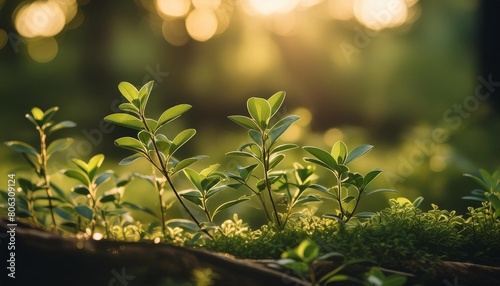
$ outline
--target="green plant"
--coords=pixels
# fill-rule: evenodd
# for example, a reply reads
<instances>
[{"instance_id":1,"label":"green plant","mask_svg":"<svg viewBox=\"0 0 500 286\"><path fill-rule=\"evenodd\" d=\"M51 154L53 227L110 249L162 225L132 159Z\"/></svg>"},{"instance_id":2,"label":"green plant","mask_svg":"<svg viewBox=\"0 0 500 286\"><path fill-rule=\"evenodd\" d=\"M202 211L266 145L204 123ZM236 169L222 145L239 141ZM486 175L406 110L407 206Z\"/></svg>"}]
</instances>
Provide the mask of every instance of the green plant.
<instances>
[{"instance_id":1,"label":"green plant","mask_svg":"<svg viewBox=\"0 0 500 286\"><path fill-rule=\"evenodd\" d=\"M169 186L182 206L196 224L202 229L202 225L186 205L172 181L172 176L176 174L195 162L207 156L198 156L185 159L180 161L173 157L178 150L195 135L196 129L187 129L176 134L171 141L166 135L160 133L160 129L167 124L173 121L189 110L192 106L185 104L180 104L172 107L163 112L157 120L151 118L147 118L145 112L146 106L152 90L154 82L150 81L139 90L129 83L125 82L120 83L118 87L121 93L128 102L120 104L119 108L125 112L112 114L105 117L107 121L133 129L138 131L137 138L129 137L122 137L115 140L115 144L120 147L134 151L134 154L123 159L119 164L128 164L140 158L144 158L150 162L165 178ZM158 191L158 198L160 207L163 228L166 222L164 202L161 191Z\"/></svg>"},{"instance_id":2,"label":"green plant","mask_svg":"<svg viewBox=\"0 0 500 286\"><path fill-rule=\"evenodd\" d=\"M58 110L58 107L53 107L43 112L40 108L35 107L31 110L31 114L26 114L26 118L35 126L39 136L40 143L39 150L29 144L19 141L9 141L5 143L9 148L21 154L25 159L33 168L39 180L33 184L26 180L20 182L21 187L26 199L26 205L29 213L32 215L35 209L35 204L34 200L47 200L53 227L56 234L58 232L54 213L54 198L52 192L52 188L57 190L51 182L48 167L48 162L54 153L61 151L69 147L73 141L71 138L64 138L58 139L48 142L48 137L57 131L62 129L77 126L73 121L63 121L56 123L50 120ZM46 197L38 197L32 194L40 190L45 190Z\"/></svg>"},{"instance_id":3,"label":"green plant","mask_svg":"<svg viewBox=\"0 0 500 286\"><path fill-rule=\"evenodd\" d=\"M471 196L464 196L463 199L465 199L483 202L487 201L491 212L494 218L496 219L500 217L500 170L496 171L492 174L480 168L479 173L479 177L471 174L464 174L464 176L469 177L476 181L483 189L476 189L471 192Z\"/></svg>"},{"instance_id":4,"label":"green plant","mask_svg":"<svg viewBox=\"0 0 500 286\"><path fill-rule=\"evenodd\" d=\"M216 164L204 169L199 173L189 168L185 168L183 171L186 176L196 189L181 190L180 195L193 203L201 209L205 214L209 223L213 222L215 216L223 210L240 203L249 199L248 197L243 197L233 200L226 201L210 212L209 206L209 202L220 192L228 187L225 185L219 185L219 183L227 178L225 174L216 171L220 164Z\"/></svg>"},{"instance_id":5,"label":"green plant","mask_svg":"<svg viewBox=\"0 0 500 286\"><path fill-rule=\"evenodd\" d=\"M316 158L305 157L304 160L318 165L323 167L330 171L334 175L335 183L332 187L328 188L318 184L311 184L310 187L315 189L334 198L338 205L337 213L333 214L325 214L324 216L344 222L349 221L353 216L362 217L370 217L374 213L364 213L354 214L362 197L364 197L381 192L395 192L395 190L387 189L371 189L367 186L382 172L379 168L371 171L364 176L356 172L352 172L346 165L365 154L374 147L370 145L362 145L357 147L350 152L344 142L338 141L333 146L330 153L320 148L312 146L306 146L302 148Z\"/></svg>"},{"instance_id":6,"label":"green plant","mask_svg":"<svg viewBox=\"0 0 500 286\"><path fill-rule=\"evenodd\" d=\"M247 129L251 142L245 144L239 147L237 151L228 152L227 155L231 155L249 157L258 162L256 165L251 165L244 168L239 167L238 170L239 175L229 175L238 182L232 185L235 189L243 186L249 189L253 195L258 197L269 221L272 221L282 228L283 224L280 219L277 209L277 205L273 196L272 185L281 177L281 173L272 173L273 169L282 162L285 156L282 152L299 147L297 145L288 143L277 146L277 141L282 135L299 117L295 115L290 115L283 118L274 123L272 122L283 102L285 98L285 92L277 92L268 99L252 97L247 102L247 107L250 117L238 115L229 116L230 120ZM255 186L249 185L248 180L251 174L257 166L261 166L263 175L259 178ZM268 198L271 205L272 211L268 209L266 202Z\"/></svg>"}]
</instances>

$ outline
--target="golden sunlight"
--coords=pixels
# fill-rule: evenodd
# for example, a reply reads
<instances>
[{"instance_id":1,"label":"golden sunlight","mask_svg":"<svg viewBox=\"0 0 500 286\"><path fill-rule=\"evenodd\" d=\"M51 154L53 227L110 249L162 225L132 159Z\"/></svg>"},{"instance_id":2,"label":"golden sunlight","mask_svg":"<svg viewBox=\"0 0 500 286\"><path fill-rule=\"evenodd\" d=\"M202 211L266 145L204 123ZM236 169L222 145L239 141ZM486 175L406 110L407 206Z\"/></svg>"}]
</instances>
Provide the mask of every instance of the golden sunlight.
<instances>
[{"instance_id":1,"label":"golden sunlight","mask_svg":"<svg viewBox=\"0 0 500 286\"><path fill-rule=\"evenodd\" d=\"M296 0L247 0L241 2L242 7L245 12L251 15L268 15L280 13L286 13L290 12L296 8L300 1Z\"/></svg>"},{"instance_id":2,"label":"golden sunlight","mask_svg":"<svg viewBox=\"0 0 500 286\"><path fill-rule=\"evenodd\" d=\"M354 7L354 15L359 22L370 29L377 31L387 28L397 27L405 23L408 17L408 6L405 0L356 0Z\"/></svg>"},{"instance_id":3,"label":"golden sunlight","mask_svg":"<svg viewBox=\"0 0 500 286\"><path fill-rule=\"evenodd\" d=\"M186 27L187 31L192 38L198 41L207 41L216 34L217 28L218 23L217 18L211 10L205 9L195 9L191 11L186 19Z\"/></svg>"},{"instance_id":4,"label":"golden sunlight","mask_svg":"<svg viewBox=\"0 0 500 286\"><path fill-rule=\"evenodd\" d=\"M160 16L165 17L182 17L186 15L189 11L191 6L191 1L189 0L156 0L156 4L158 12L159 12Z\"/></svg>"}]
</instances>

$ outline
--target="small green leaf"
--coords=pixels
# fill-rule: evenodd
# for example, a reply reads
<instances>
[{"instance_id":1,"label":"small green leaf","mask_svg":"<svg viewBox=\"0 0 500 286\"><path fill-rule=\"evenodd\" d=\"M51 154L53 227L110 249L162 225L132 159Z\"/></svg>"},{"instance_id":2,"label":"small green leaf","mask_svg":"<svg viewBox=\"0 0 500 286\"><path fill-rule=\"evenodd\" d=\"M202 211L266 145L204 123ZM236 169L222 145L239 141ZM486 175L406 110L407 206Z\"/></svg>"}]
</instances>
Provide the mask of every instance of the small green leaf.
<instances>
[{"instance_id":1,"label":"small green leaf","mask_svg":"<svg viewBox=\"0 0 500 286\"><path fill-rule=\"evenodd\" d=\"M44 123L46 123L50 121L54 115L59 109L57 106L55 107L50 108L44 112L43 119Z\"/></svg>"},{"instance_id":2,"label":"small green leaf","mask_svg":"<svg viewBox=\"0 0 500 286\"><path fill-rule=\"evenodd\" d=\"M246 201L250 199L249 197L241 197L241 198L234 200L228 201L222 204L214 210L214 211L211 216L211 220L213 221L214 217L220 212L223 210L240 203Z\"/></svg>"},{"instance_id":3,"label":"small green leaf","mask_svg":"<svg viewBox=\"0 0 500 286\"><path fill-rule=\"evenodd\" d=\"M118 106L122 111L130 112L139 115L139 109L137 107L130 103L123 103Z\"/></svg>"},{"instance_id":4,"label":"small green leaf","mask_svg":"<svg viewBox=\"0 0 500 286\"><path fill-rule=\"evenodd\" d=\"M129 114L123 113L116 113L107 116L103 119L105 120L112 123L126 127L138 130L142 130L144 128L144 124L138 119L134 116Z\"/></svg>"},{"instance_id":5,"label":"small green leaf","mask_svg":"<svg viewBox=\"0 0 500 286\"><path fill-rule=\"evenodd\" d=\"M126 157L119 162L119 165L126 165L131 163L137 160L138 159L143 157L144 156L140 153L137 153Z\"/></svg>"},{"instance_id":6,"label":"small green leaf","mask_svg":"<svg viewBox=\"0 0 500 286\"><path fill-rule=\"evenodd\" d=\"M187 129L181 132L173 139L172 144L170 147L169 154L170 156L174 154L178 149L188 141L196 134L196 130L194 129Z\"/></svg>"},{"instance_id":7,"label":"small green leaf","mask_svg":"<svg viewBox=\"0 0 500 286\"><path fill-rule=\"evenodd\" d=\"M361 218L370 218L374 216L376 214L372 212L361 212L356 214L355 213L354 217Z\"/></svg>"},{"instance_id":8,"label":"small green leaf","mask_svg":"<svg viewBox=\"0 0 500 286\"><path fill-rule=\"evenodd\" d=\"M319 245L312 241L308 239L302 241L296 249L296 251L299 257L306 263L311 261L317 258L319 253L320 248Z\"/></svg>"},{"instance_id":9,"label":"small green leaf","mask_svg":"<svg viewBox=\"0 0 500 286\"><path fill-rule=\"evenodd\" d=\"M302 148L314 156L322 162L324 164L319 164L321 165L333 171L334 171L338 168L336 160L335 160L331 154L319 148L311 146L306 146ZM310 160L309 161L313 163L318 163Z\"/></svg>"},{"instance_id":10,"label":"small green leaf","mask_svg":"<svg viewBox=\"0 0 500 286\"><path fill-rule=\"evenodd\" d=\"M263 140L262 136L260 132L256 130L249 130L248 133L250 137L251 137L254 142L260 146L262 146L263 142Z\"/></svg>"},{"instance_id":11,"label":"small green leaf","mask_svg":"<svg viewBox=\"0 0 500 286\"><path fill-rule=\"evenodd\" d=\"M191 183L200 191L203 192L204 190L204 188L202 186L202 179L200 175L200 174L193 170L188 168L185 168L183 171L186 176Z\"/></svg>"},{"instance_id":12,"label":"small green leaf","mask_svg":"<svg viewBox=\"0 0 500 286\"><path fill-rule=\"evenodd\" d=\"M186 104L181 104L175 106L168 109L164 112L163 113L158 120L157 126L155 131L165 124L170 122L177 118L189 110L193 106Z\"/></svg>"},{"instance_id":13,"label":"small green leaf","mask_svg":"<svg viewBox=\"0 0 500 286\"><path fill-rule=\"evenodd\" d=\"M89 172L88 164L82 160L75 158L74 159L73 157L72 162L77 165L79 169L80 169L86 174L90 173Z\"/></svg>"},{"instance_id":14,"label":"small green leaf","mask_svg":"<svg viewBox=\"0 0 500 286\"><path fill-rule=\"evenodd\" d=\"M146 121L147 125L150 131L151 130L153 132L158 129L157 126L157 121L153 119L147 118Z\"/></svg>"},{"instance_id":15,"label":"small green leaf","mask_svg":"<svg viewBox=\"0 0 500 286\"><path fill-rule=\"evenodd\" d=\"M113 171L109 171L109 170L97 176L95 180L95 183L97 187L99 186L110 179L113 174Z\"/></svg>"},{"instance_id":16,"label":"small green leaf","mask_svg":"<svg viewBox=\"0 0 500 286\"><path fill-rule=\"evenodd\" d=\"M62 121L60 122L55 124L46 129L46 134L49 135L55 132L56 131L66 128L71 128L76 126L76 123L75 123L71 121Z\"/></svg>"},{"instance_id":17,"label":"small green leaf","mask_svg":"<svg viewBox=\"0 0 500 286\"><path fill-rule=\"evenodd\" d=\"M226 156L240 156L253 158L260 161L260 159L258 157L251 153L243 151L231 151L226 153Z\"/></svg>"},{"instance_id":18,"label":"small green leaf","mask_svg":"<svg viewBox=\"0 0 500 286\"><path fill-rule=\"evenodd\" d=\"M487 193L486 195L488 200L490 201L494 209L496 210L500 209L500 199L498 195L493 193Z\"/></svg>"},{"instance_id":19,"label":"small green leaf","mask_svg":"<svg viewBox=\"0 0 500 286\"><path fill-rule=\"evenodd\" d=\"M179 195L184 198L192 202L201 208L203 208L203 205L201 200L202 196L202 193L198 190L192 189L188 189L190 190L184 190L179 192Z\"/></svg>"},{"instance_id":20,"label":"small green leaf","mask_svg":"<svg viewBox=\"0 0 500 286\"><path fill-rule=\"evenodd\" d=\"M92 181L98 169L102 164L105 158L106 157L102 154L97 154L90 159L88 165L87 164L89 179Z\"/></svg>"},{"instance_id":21,"label":"small green leaf","mask_svg":"<svg viewBox=\"0 0 500 286\"><path fill-rule=\"evenodd\" d=\"M150 94L153 88L154 82L155 81L150 81L143 86L142 86L139 92L138 96L140 100L140 104L141 110L145 110Z\"/></svg>"},{"instance_id":22,"label":"small green leaf","mask_svg":"<svg viewBox=\"0 0 500 286\"><path fill-rule=\"evenodd\" d=\"M93 211L88 206L82 205L78 205L80 206L76 206L74 209L77 213L83 217L89 219L87 220L92 220L93 216Z\"/></svg>"},{"instance_id":23,"label":"small green leaf","mask_svg":"<svg viewBox=\"0 0 500 286\"><path fill-rule=\"evenodd\" d=\"M345 162L348 152L347 146L346 146L344 142L340 141L337 141L333 146L331 152L332 157L335 159L338 164L342 164Z\"/></svg>"},{"instance_id":24,"label":"small green leaf","mask_svg":"<svg viewBox=\"0 0 500 286\"><path fill-rule=\"evenodd\" d=\"M365 187L374 179L383 171L381 170L377 168L378 169L375 169L366 174L363 180L363 186Z\"/></svg>"},{"instance_id":25,"label":"small green leaf","mask_svg":"<svg viewBox=\"0 0 500 286\"><path fill-rule=\"evenodd\" d=\"M300 119L301 118L295 115L291 115L284 118L279 121L270 129L269 133L269 137L272 145L293 123Z\"/></svg>"},{"instance_id":26,"label":"small green leaf","mask_svg":"<svg viewBox=\"0 0 500 286\"><path fill-rule=\"evenodd\" d=\"M284 101L286 94L284 91L279 91L273 95L267 100L271 108L271 117L273 117L277 112L281 106Z\"/></svg>"},{"instance_id":27,"label":"small green leaf","mask_svg":"<svg viewBox=\"0 0 500 286\"><path fill-rule=\"evenodd\" d=\"M306 205L312 203L319 203L323 201L315 196L311 195L309 196L303 197L299 199L294 203L293 207L298 207Z\"/></svg>"},{"instance_id":28,"label":"small green leaf","mask_svg":"<svg viewBox=\"0 0 500 286\"><path fill-rule=\"evenodd\" d=\"M345 164L347 164L358 158L363 155L370 151L373 147L372 145L362 145L355 148L355 149L350 152L345 160Z\"/></svg>"},{"instance_id":29,"label":"small green leaf","mask_svg":"<svg viewBox=\"0 0 500 286\"><path fill-rule=\"evenodd\" d=\"M198 155L200 156L197 156L189 158L182 160L176 164L175 164L174 168L173 173L174 174L180 171L194 163L200 160L207 158L209 156L202 155Z\"/></svg>"},{"instance_id":30,"label":"small green leaf","mask_svg":"<svg viewBox=\"0 0 500 286\"><path fill-rule=\"evenodd\" d=\"M258 124L261 129L265 129L267 126L269 122L271 115L271 108L267 100L266 100L262 98L251 97L247 102L247 107L249 112L251 116Z\"/></svg>"},{"instance_id":31,"label":"small green leaf","mask_svg":"<svg viewBox=\"0 0 500 286\"><path fill-rule=\"evenodd\" d=\"M73 220L73 217L65 210L59 207L55 207L54 210L55 213L59 216L65 220L69 220L69 221Z\"/></svg>"},{"instance_id":32,"label":"small green leaf","mask_svg":"<svg viewBox=\"0 0 500 286\"><path fill-rule=\"evenodd\" d=\"M72 191L73 192L80 195L84 195L85 196L90 195L90 193L87 187L85 186L80 185L78 186L73 188Z\"/></svg>"},{"instance_id":33,"label":"small green leaf","mask_svg":"<svg viewBox=\"0 0 500 286\"><path fill-rule=\"evenodd\" d=\"M255 164L244 167L240 166L237 166L237 170L241 178L246 182L250 177L255 168L259 165L258 164Z\"/></svg>"},{"instance_id":34,"label":"small green leaf","mask_svg":"<svg viewBox=\"0 0 500 286\"><path fill-rule=\"evenodd\" d=\"M47 156L49 157L56 152L61 151L69 147L74 141L72 138L61 138L63 139L58 139L51 142L47 148Z\"/></svg>"},{"instance_id":35,"label":"small green leaf","mask_svg":"<svg viewBox=\"0 0 500 286\"><path fill-rule=\"evenodd\" d=\"M81 173L77 171L71 170L67 170L63 172L64 176L65 174L66 176L77 180L85 185L89 185L90 183L86 176Z\"/></svg>"},{"instance_id":36,"label":"small green leaf","mask_svg":"<svg viewBox=\"0 0 500 286\"><path fill-rule=\"evenodd\" d=\"M21 153L23 153L38 156L38 154L35 148L30 145L23 142L17 141L7 141L9 142L5 142L5 145L16 152Z\"/></svg>"},{"instance_id":37,"label":"small green leaf","mask_svg":"<svg viewBox=\"0 0 500 286\"><path fill-rule=\"evenodd\" d=\"M319 191L326 194L331 195L333 194L328 190L329 189L321 185L317 184L312 184L308 186L310 187L308 188L311 188Z\"/></svg>"},{"instance_id":38,"label":"small green leaf","mask_svg":"<svg viewBox=\"0 0 500 286\"><path fill-rule=\"evenodd\" d=\"M256 122L252 119L248 117L244 116L236 115L232 115L234 116L228 116L229 119L241 126L248 129L253 130L258 130L260 129Z\"/></svg>"},{"instance_id":39,"label":"small green leaf","mask_svg":"<svg viewBox=\"0 0 500 286\"><path fill-rule=\"evenodd\" d=\"M294 149L298 147L298 145L290 143L286 143L275 147L275 148L270 151L270 154L273 154L279 152L283 152L289 150Z\"/></svg>"},{"instance_id":40,"label":"small green leaf","mask_svg":"<svg viewBox=\"0 0 500 286\"><path fill-rule=\"evenodd\" d=\"M366 189L368 190L362 191L364 192L360 195L365 196L371 195L373 194L383 192L397 192L396 190L390 189L376 189L370 190Z\"/></svg>"},{"instance_id":41,"label":"small green leaf","mask_svg":"<svg viewBox=\"0 0 500 286\"><path fill-rule=\"evenodd\" d=\"M269 163L269 170L273 169L274 168L280 163L282 162L285 157L285 155L283 154L278 154L271 159Z\"/></svg>"},{"instance_id":42,"label":"small green leaf","mask_svg":"<svg viewBox=\"0 0 500 286\"><path fill-rule=\"evenodd\" d=\"M200 174L203 178L205 178L209 176L215 172L220 166L220 164L213 164L206 168L201 171Z\"/></svg>"},{"instance_id":43,"label":"small green leaf","mask_svg":"<svg viewBox=\"0 0 500 286\"><path fill-rule=\"evenodd\" d=\"M102 195L102 196L98 198L98 201L102 203L113 202L116 200L116 195L114 194L111 194L107 195Z\"/></svg>"},{"instance_id":44,"label":"small green leaf","mask_svg":"<svg viewBox=\"0 0 500 286\"><path fill-rule=\"evenodd\" d=\"M121 82L118 86L118 88L121 94L122 94L131 104L133 100L138 98L138 94L139 94L138 90L131 84L127 82Z\"/></svg>"},{"instance_id":45,"label":"small green leaf","mask_svg":"<svg viewBox=\"0 0 500 286\"><path fill-rule=\"evenodd\" d=\"M219 187L209 189L209 190L206 194L206 199L208 199L214 195L227 188L226 184L221 186L217 186Z\"/></svg>"},{"instance_id":46,"label":"small green leaf","mask_svg":"<svg viewBox=\"0 0 500 286\"><path fill-rule=\"evenodd\" d=\"M44 117L44 113L40 108L36 107L35 107L31 109L31 113L34 119L38 122L42 122L42 121Z\"/></svg>"},{"instance_id":47,"label":"small green leaf","mask_svg":"<svg viewBox=\"0 0 500 286\"><path fill-rule=\"evenodd\" d=\"M115 140L115 144L120 147L132 150L138 152L146 153L146 149L145 148L140 141L134 138L130 137L123 137Z\"/></svg>"}]
</instances>

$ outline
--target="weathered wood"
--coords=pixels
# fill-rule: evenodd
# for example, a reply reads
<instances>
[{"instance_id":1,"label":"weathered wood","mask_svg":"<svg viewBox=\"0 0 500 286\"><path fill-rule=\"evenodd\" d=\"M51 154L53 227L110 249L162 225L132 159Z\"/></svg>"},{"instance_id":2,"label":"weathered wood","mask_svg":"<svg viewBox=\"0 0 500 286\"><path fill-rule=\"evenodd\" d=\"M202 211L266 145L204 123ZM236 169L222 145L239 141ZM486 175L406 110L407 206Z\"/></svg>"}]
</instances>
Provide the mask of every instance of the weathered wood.
<instances>
[{"instance_id":1,"label":"weathered wood","mask_svg":"<svg viewBox=\"0 0 500 286\"><path fill-rule=\"evenodd\" d=\"M308 283L279 271L252 262L236 259L232 256L184 247L180 247L165 243L157 244L146 242L129 242L102 240L85 240L73 238L64 238L42 230L19 224L15 231L16 278L12 279L3 274L1 280L7 282L0 285L122 285L152 285L164 285L166 279L182 278L189 279L194 269L209 269L213 272L215 285L309 285ZM2 269L0 273L5 273L6 258L9 254L7 250L7 238L3 237L0 247L2 252ZM9 229L5 220L0 220L0 233L5 234Z\"/></svg>"}]
</instances>

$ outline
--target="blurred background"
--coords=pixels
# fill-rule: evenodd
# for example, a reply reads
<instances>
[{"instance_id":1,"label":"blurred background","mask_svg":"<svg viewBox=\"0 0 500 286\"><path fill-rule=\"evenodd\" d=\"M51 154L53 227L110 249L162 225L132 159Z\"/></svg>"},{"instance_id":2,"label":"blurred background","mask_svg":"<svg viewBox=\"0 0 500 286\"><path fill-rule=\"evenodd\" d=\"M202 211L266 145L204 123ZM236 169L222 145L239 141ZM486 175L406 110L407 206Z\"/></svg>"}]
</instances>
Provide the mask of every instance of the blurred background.
<instances>
[{"instance_id":1,"label":"blurred background","mask_svg":"<svg viewBox=\"0 0 500 286\"><path fill-rule=\"evenodd\" d=\"M466 206L478 204L462 200L476 185L462 173L476 173L479 167L492 172L500 166L500 133L498 95L500 76L497 51L498 25L494 12L498 5L495 1L463 0L426 1L412 0L150 0L120 1L62 0L12 1L0 0L0 47L1 141L18 140L37 145L36 131L23 115L35 106L45 109L54 106L61 107L55 119L76 121L78 126L53 137L71 136L77 139L68 151L57 158L52 168L71 167L70 158L76 157L86 160L98 153L106 154L105 168L115 169L120 174L131 172L151 173L151 169L144 161L118 168L117 162L131 153L114 147L113 141L121 135L134 135L125 129L104 125L103 117L114 112L121 101L117 86L120 81L127 81L138 87L151 80L156 81L148 111L152 118L174 104L187 103L194 106L167 134L189 127L198 129L198 133L179 156L207 155L211 157L193 166L197 170L219 161L221 172L250 163L239 158L226 158L225 153L236 149L247 139L244 130L228 120L227 115L246 114L246 101L250 96L267 97L282 89L288 93L280 115L297 114L302 118L282 138L298 144L329 148L338 140L343 140L351 149L360 144L370 144L376 146L371 152L353 164L352 169L364 173L377 167L385 171L376 181L377 187L398 189L397 195L413 199L424 195L424 209L434 203L444 208L466 212ZM3 146L0 150L1 174L28 172L22 157ZM154 190L145 185L127 188L128 199L154 203ZM362 210L377 210L387 206L387 197L379 195L361 203ZM289 167L293 161L301 161L306 152L295 150L289 152L283 167ZM319 183L330 184L329 176L322 176ZM64 185L70 183L54 176Z\"/></svg>"}]
</instances>

